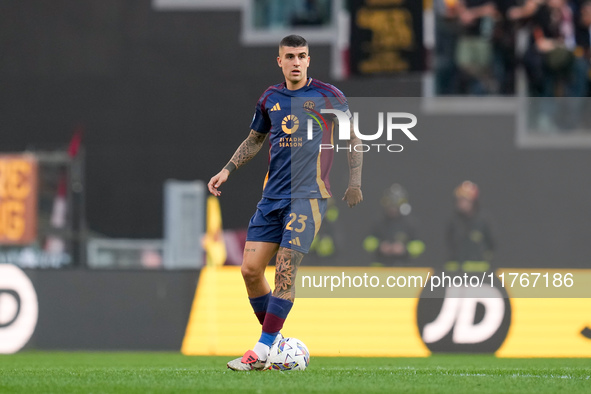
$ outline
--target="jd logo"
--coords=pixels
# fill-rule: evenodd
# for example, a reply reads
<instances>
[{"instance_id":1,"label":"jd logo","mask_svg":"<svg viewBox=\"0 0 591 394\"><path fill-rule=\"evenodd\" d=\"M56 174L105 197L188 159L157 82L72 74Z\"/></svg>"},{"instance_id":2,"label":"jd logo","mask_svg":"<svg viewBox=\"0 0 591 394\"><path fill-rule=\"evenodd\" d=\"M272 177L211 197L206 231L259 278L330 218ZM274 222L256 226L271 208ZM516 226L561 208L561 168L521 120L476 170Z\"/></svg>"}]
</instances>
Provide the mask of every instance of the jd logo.
<instances>
[{"instance_id":1,"label":"jd logo","mask_svg":"<svg viewBox=\"0 0 591 394\"><path fill-rule=\"evenodd\" d=\"M36 327L38 316L38 302L35 290L30 280L24 272L16 266L4 264L0 264L0 354L5 353L14 353L20 350L29 341Z\"/></svg>"},{"instance_id":2,"label":"jd logo","mask_svg":"<svg viewBox=\"0 0 591 394\"><path fill-rule=\"evenodd\" d=\"M20 313L21 305L20 296L16 291L12 290L4 289L0 289L0 329L11 325L18 317Z\"/></svg>"},{"instance_id":3,"label":"jd logo","mask_svg":"<svg viewBox=\"0 0 591 394\"><path fill-rule=\"evenodd\" d=\"M455 287L447 288L440 288L433 292L426 287L419 301L417 308L417 323L423 341L432 352L458 352L481 353L493 353L501 346L505 339L511 322L511 310L508 296L502 287L483 286L478 288Z\"/></svg>"}]
</instances>

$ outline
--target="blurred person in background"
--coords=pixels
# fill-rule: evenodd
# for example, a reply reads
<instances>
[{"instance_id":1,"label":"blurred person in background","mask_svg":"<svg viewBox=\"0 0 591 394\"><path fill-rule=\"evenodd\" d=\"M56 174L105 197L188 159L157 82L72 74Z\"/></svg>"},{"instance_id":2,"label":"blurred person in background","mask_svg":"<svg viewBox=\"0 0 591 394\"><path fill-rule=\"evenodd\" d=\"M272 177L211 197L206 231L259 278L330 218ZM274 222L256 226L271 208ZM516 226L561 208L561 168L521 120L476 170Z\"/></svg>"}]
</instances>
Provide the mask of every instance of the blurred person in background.
<instances>
[{"instance_id":1,"label":"blurred person in background","mask_svg":"<svg viewBox=\"0 0 591 394\"><path fill-rule=\"evenodd\" d=\"M574 20L573 11L566 0L548 0L538 11L534 18L534 25L532 29L534 47L541 56L543 81L540 87L542 97L566 96L566 84L572 76L574 60L574 50L576 45Z\"/></svg>"},{"instance_id":2,"label":"blurred person in background","mask_svg":"<svg viewBox=\"0 0 591 394\"><path fill-rule=\"evenodd\" d=\"M455 54L455 61L459 71L459 94L480 95L488 94L497 90L492 71L493 59L493 45L492 40L496 10L494 0L458 0L458 20L461 27Z\"/></svg>"},{"instance_id":3,"label":"blurred person in background","mask_svg":"<svg viewBox=\"0 0 591 394\"><path fill-rule=\"evenodd\" d=\"M570 76L565 83L565 90L564 95L567 99L562 100L555 122L562 131L571 131L577 129L586 128L582 123L584 116L586 101L584 98L589 96L590 47L591 5L591 0L586 0L581 2L577 1L569 3L573 11L574 35L575 46L573 50L573 62Z\"/></svg>"},{"instance_id":4,"label":"blurred person in background","mask_svg":"<svg viewBox=\"0 0 591 394\"><path fill-rule=\"evenodd\" d=\"M454 190L455 202L454 212L447 229L447 241L449 252L449 259L444 266L444 271L481 272L490 271L492 256L495 247L489 221L481 214L479 199L479 187L471 181L464 181Z\"/></svg>"},{"instance_id":5,"label":"blurred person in background","mask_svg":"<svg viewBox=\"0 0 591 394\"><path fill-rule=\"evenodd\" d=\"M363 246L366 251L374 256L372 266L395 266L406 265L424 252L425 244L417 237L416 224L410 215L411 209L408 199L408 194L405 188L399 184L394 184L385 190L381 199L381 205L383 209L383 217L374 227L369 236L364 239Z\"/></svg>"},{"instance_id":6,"label":"blurred person in background","mask_svg":"<svg viewBox=\"0 0 591 394\"><path fill-rule=\"evenodd\" d=\"M436 93L439 95L448 95L457 94L458 72L455 60L455 54L460 27L458 23L457 18L459 7L458 0L434 0L435 26L435 35L436 39L434 64L435 74Z\"/></svg>"},{"instance_id":7,"label":"blurred person in background","mask_svg":"<svg viewBox=\"0 0 591 394\"><path fill-rule=\"evenodd\" d=\"M564 95L566 79L571 76L574 57L574 50L576 46L575 27L575 20L573 9L566 0L528 0L520 7L516 7L509 12L514 20L525 20L529 22L531 29L530 44L524 56L524 65L526 69L531 95L535 97L552 97L558 95Z\"/></svg>"},{"instance_id":8,"label":"blurred person in background","mask_svg":"<svg viewBox=\"0 0 591 394\"><path fill-rule=\"evenodd\" d=\"M589 117L584 116L588 106L586 97L589 97L591 93L589 89L591 65L591 0L583 0L575 9L574 15L575 23L575 39L576 45L574 52L573 74L570 82L567 87L566 95L569 97L566 102L565 114L561 119L561 125L566 130L589 130Z\"/></svg>"},{"instance_id":9,"label":"blurred person in background","mask_svg":"<svg viewBox=\"0 0 591 394\"><path fill-rule=\"evenodd\" d=\"M590 95L589 86L589 75L591 63L591 0L583 0L575 15L576 28L575 35L576 39L575 58L575 77L572 84L573 90L571 90L569 96L574 97L587 97Z\"/></svg>"},{"instance_id":10,"label":"blurred person in background","mask_svg":"<svg viewBox=\"0 0 591 394\"><path fill-rule=\"evenodd\" d=\"M582 115L584 101L573 98L584 97L588 95L589 49L589 34L588 5L577 0L526 0L521 6L510 9L508 14L514 21L527 24L530 28L529 45L523 57L523 63L528 79L529 95L533 97L541 97L542 99L532 102L534 128L541 132L552 133L576 128ZM554 97L569 97L574 99L555 100Z\"/></svg>"},{"instance_id":11,"label":"blurred person in background","mask_svg":"<svg viewBox=\"0 0 591 394\"><path fill-rule=\"evenodd\" d=\"M510 10L514 7L518 6L519 0L494 0L496 11L495 21L492 40L493 48L493 74L496 81L496 93L503 95L513 95L515 92L515 73L517 64L516 49L516 41L517 25L510 17Z\"/></svg>"},{"instance_id":12,"label":"blurred person in background","mask_svg":"<svg viewBox=\"0 0 591 394\"><path fill-rule=\"evenodd\" d=\"M508 95L515 93L515 69L517 63L515 53L515 41L516 25L508 14L510 9L516 6L519 0L435 0L434 7L435 13L436 43L435 56L436 90L439 95L454 94L499 94Z\"/></svg>"}]
</instances>

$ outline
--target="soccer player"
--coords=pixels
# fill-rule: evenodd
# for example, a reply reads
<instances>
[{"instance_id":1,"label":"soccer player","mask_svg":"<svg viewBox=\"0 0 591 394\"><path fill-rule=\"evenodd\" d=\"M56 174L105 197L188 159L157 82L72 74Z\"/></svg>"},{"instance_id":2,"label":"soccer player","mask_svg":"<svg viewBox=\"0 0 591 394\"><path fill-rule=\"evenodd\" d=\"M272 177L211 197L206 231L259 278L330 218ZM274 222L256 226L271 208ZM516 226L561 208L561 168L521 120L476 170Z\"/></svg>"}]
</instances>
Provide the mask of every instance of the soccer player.
<instances>
[{"instance_id":1,"label":"soccer player","mask_svg":"<svg viewBox=\"0 0 591 394\"><path fill-rule=\"evenodd\" d=\"M295 299L295 279L300 262L308 251L326 210L327 200L331 195L328 176L332 162L333 150L327 149L333 141L333 119L320 113L320 108L338 109L351 118L346 99L342 92L333 86L308 77L307 72L310 61L308 42L301 36L289 35L280 41L277 62L283 73L286 82L269 87L258 100L249 136L244 140L225 167L208 182L208 189L213 195L220 196L220 187L232 173L253 158L261 148L268 134L270 142L269 167L263 188L263 195L249 224L241 271L253 310L262 326L262 333L258 342L240 358L228 362L227 367L237 371L264 370L270 347L282 337L280 332ZM360 140L350 131L348 158L349 166L349 183L343 199L351 208L362 201L361 182L362 154L352 149ZM276 254L275 287L273 293L264 275L265 267Z\"/></svg>"}]
</instances>

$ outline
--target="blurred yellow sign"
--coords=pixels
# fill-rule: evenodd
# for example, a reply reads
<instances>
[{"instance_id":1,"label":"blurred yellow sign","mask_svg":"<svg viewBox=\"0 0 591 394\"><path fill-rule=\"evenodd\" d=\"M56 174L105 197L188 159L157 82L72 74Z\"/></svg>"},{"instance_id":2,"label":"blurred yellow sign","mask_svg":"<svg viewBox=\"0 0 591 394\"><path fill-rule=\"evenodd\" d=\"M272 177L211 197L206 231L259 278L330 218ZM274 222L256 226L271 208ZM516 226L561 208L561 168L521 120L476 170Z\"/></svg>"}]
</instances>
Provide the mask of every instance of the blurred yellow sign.
<instances>
[{"instance_id":1,"label":"blurred yellow sign","mask_svg":"<svg viewBox=\"0 0 591 394\"><path fill-rule=\"evenodd\" d=\"M224 240L222 223L221 210L218 198L214 196L209 196L207 200L206 221L206 233L203 239L203 246L206 253L206 258L207 266L222 266L225 262L227 257L227 253Z\"/></svg>"},{"instance_id":2,"label":"blurred yellow sign","mask_svg":"<svg viewBox=\"0 0 591 394\"><path fill-rule=\"evenodd\" d=\"M30 243L36 239L37 213L37 162L31 155L0 155L0 244L19 245Z\"/></svg>"}]
</instances>

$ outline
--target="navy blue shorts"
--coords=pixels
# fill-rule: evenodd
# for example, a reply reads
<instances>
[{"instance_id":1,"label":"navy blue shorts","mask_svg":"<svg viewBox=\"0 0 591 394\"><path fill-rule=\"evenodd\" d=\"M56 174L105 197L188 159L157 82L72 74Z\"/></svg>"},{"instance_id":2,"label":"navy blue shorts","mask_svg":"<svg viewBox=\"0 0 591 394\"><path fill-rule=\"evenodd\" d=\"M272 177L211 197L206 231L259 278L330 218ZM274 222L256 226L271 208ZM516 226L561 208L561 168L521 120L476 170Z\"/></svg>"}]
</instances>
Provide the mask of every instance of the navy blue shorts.
<instances>
[{"instance_id":1,"label":"navy blue shorts","mask_svg":"<svg viewBox=\"0 0 591 394\"><path fill-rule=\"evenodd\" d=\"M247 234L247 241L276 243L283 247L299 251L307 254L314 238L319 229L327 208L327 199L307 199L303 198L291 199L274 199L262 198L257 205L257 210L250 221Z\"/></svg>"}]
</instances>

